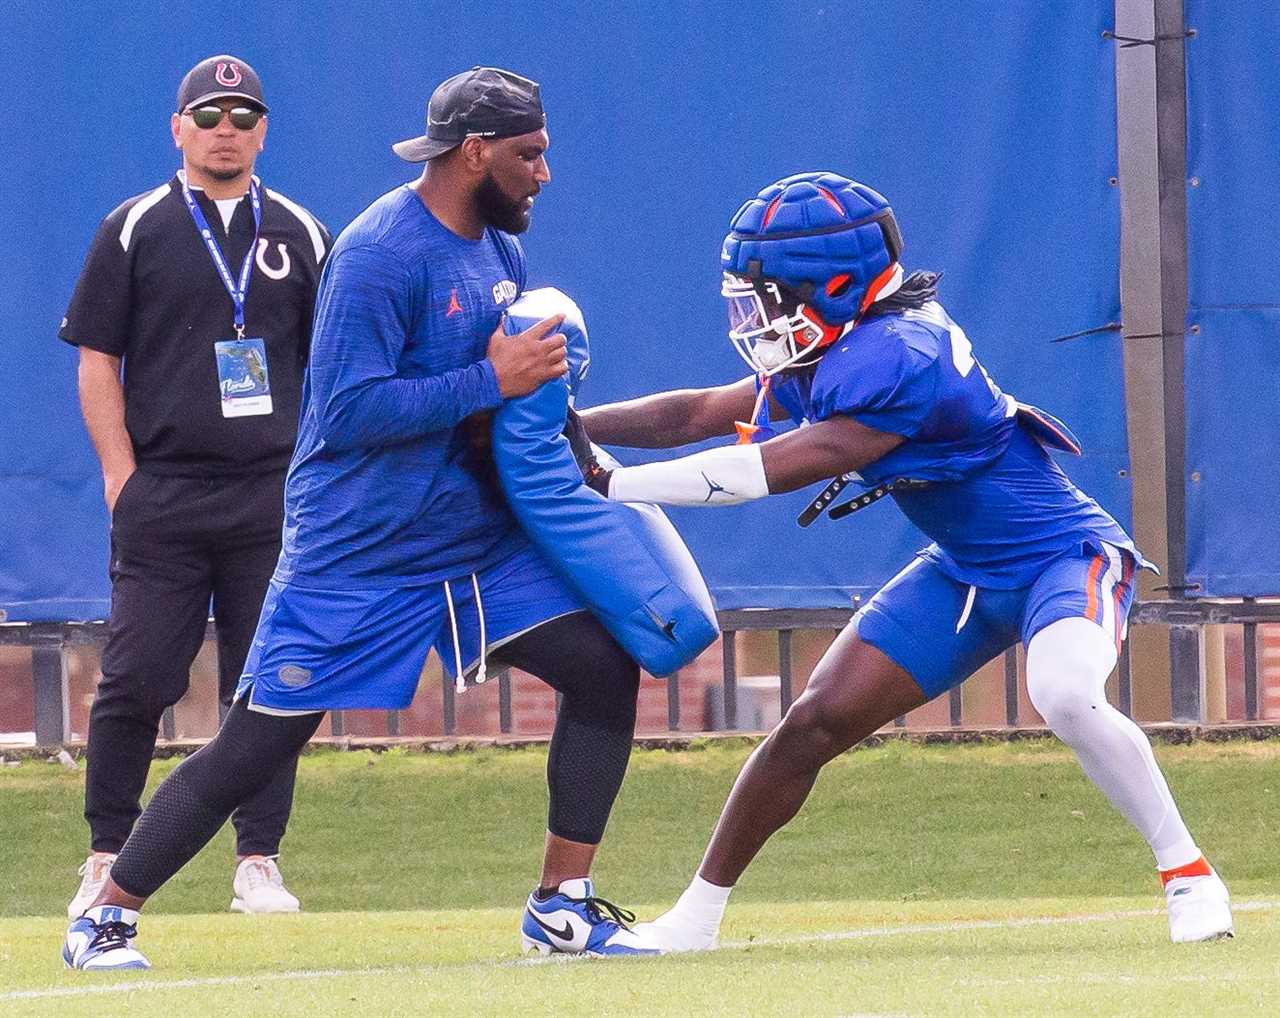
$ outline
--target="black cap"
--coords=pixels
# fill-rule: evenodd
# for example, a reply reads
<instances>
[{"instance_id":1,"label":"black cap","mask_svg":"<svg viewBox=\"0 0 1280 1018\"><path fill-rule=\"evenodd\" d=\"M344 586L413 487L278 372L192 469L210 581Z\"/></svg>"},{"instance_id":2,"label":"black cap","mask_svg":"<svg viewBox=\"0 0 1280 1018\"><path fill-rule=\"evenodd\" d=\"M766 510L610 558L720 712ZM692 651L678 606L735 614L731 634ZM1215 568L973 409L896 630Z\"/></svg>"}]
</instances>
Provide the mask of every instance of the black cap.
<instances>
[{"instance_id":1,"label":"black cap","mask_svg":"<svg viewBox=\"0 0 1280 1018\"><path fill-rule=\"evenodd\" d=\"M447 79L434 90L428 103L426 134L393 144L393 151L405 161L422 162L434 158L454 148L468 137L499 138L516 136L543 129L546 123L537 83L504 69L478 66Z\"/></svg>"},{"instance_id":2,"label":"black cap","mask_svg":"<svg viewBox=\"0 0 1280 1018\"><path fill-rule=\"evenodd\" d=\"M258 75L248 63L234 56L224 54L207 58L189 70L180 84L177 95L177 109L180 113L201 103L218 98L234 97L246 99L265 112L269 109L265 103Z\"/></svg>"}]
</instances>

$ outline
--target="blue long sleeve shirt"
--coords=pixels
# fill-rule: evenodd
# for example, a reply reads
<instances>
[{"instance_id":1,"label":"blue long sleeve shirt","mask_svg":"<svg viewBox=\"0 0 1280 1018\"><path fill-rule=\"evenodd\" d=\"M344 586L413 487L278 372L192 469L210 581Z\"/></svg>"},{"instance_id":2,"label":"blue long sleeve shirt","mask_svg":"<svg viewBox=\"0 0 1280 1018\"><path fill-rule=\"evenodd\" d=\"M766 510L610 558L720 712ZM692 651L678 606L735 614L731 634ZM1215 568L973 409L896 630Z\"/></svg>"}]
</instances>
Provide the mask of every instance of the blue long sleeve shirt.
<instances>
[{"instance_id":1,"label":"blue long sleeve shirt","mask_svg":"<svg viewBox=\"0 0 1280 1018\"><path fill-rule=\"evenodd\" d=\"M490 335L525 284L524 256L514 237L489 229L478 241L455 235L435 218L412 189L402 186L377 200L343 232L335 244L320 283L297 445L287 480L283 547L276 578L323 589L352 580L365 587L400 586L460 577L489 566L518 550L526 542L500 493L488 454L475 440L475 418L501 405L496 376L485 355Z\"/></svg>"}]
</instances>

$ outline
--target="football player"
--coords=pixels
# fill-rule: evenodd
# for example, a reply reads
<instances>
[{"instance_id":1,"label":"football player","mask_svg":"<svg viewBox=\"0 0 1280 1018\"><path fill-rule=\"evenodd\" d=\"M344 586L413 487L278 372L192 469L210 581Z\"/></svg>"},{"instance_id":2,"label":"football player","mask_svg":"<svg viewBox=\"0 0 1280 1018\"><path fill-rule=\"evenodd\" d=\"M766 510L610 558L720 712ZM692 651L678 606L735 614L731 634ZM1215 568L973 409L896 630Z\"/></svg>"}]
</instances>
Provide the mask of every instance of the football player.
<instances>
[{"instance_id":1,"label":"football player","mask_svg":"<svg viewBox=\"0 0 1280 1018\"><path fill-rule=\"evenodd\" d=\"M1232 935L1228 892L1187 830L1141 729L1106 702L1104 686L1125 635L1136 570L1149 567L1119 524L1066 477L1047 449L1080 452L1066 425L1002 392L974 357L969 340L936 298L937 275L920 271L903 276L899 230L887 200L869 187L834 173L804 173L776 182L745 203L734 216L720 256L732 339L754 376L719 388L666 392L581 413L590 438L603 444L664 449L738 431L741 442L669 461L606 470L587 460L584 471L593 487L616 500L688 506L727 506L835 478L806 514L812 518L848 483L866 486L852 508L889 493L910 521L934 541L862 608L821 659L802 694L740 772L694 881L669 912L636 930L664 951L713 948L730 890L768 838L796 814L824 764L885 724L945 692L1019 640L1026 648L1028 693L1055 734L1071 747L1085 772L1150 845L1166 895L1172 940L1197 942ZM774 438L767 424L771 409L801 425Z\"/></svg>"}]
</instances>

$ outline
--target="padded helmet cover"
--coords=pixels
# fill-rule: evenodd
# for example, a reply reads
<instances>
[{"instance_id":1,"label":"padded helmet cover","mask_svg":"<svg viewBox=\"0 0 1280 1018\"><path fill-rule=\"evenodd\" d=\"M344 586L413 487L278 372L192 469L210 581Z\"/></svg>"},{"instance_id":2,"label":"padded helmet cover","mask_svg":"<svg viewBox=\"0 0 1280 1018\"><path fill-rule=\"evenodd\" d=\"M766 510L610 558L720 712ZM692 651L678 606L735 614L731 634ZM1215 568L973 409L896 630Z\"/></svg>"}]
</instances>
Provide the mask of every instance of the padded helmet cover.
<instances>
[{"instance_id":1,"label":"padded helmet cover","mask_svg":"<svg viewBox=\"0 0 1280 1018\"><path fill-rule=\"evenodd\" d=\"M898 260L902 242L891 207L883 196L864 184L832 172L808 172L790 176L769 185L742 206L733 217L721 251L722 269L745 278L777 280L796 292L832 325L850 322L859 316L868 286ZM834 286L827 285L845 275L849 280Z\"/></svg>"}]
</instances>

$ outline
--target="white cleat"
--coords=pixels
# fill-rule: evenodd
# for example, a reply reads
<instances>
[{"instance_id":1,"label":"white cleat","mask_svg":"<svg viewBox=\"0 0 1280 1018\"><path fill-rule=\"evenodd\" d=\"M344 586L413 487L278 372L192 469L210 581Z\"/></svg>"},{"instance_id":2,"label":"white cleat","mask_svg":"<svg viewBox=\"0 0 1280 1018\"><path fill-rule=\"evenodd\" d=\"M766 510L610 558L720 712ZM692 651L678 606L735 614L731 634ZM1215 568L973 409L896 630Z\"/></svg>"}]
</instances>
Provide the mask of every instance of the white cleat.
<instances>
[{"instance_id":1,"label":"white cleat","mask_svg":"<svg viewBox=\"0 0 1280 1018\"><path fill-rule=\"evenodd\" d=\"M112 865L117 857L116 854L95 852L89 855L78 871L82 878L79 888L67 908L68 918L77 919L92 905L97 898L108 876Z\"/></svg>"},{"instance_id":2,"label":"white cleat","mask_svg":"<svg viewBox=\"0 0 1280 1018\"><path fill-rule=\"evenodd\" d=\"M231 911L249 914L296 913L300 911L300 901L285 888L282 875L275 858L263 856L249 856L241 860L236 870L233 882L234 897L230 906Z\"/></svg>"},{"instance_id":3,"label":"white cleat","mask_svg":"<svg viewBox=\"0 0 1280 1018\"><path fill-rule=\"evenodd\" d=\"M93 971L148 969L150 965L146 958L131 945L136 932L137 911L110 905L92 907L72 922L65 936L62 954L64 965L69 969Z\"/></svg>"},{"instance_id":4,"label":"white cleat","mask_svg":"<svg viewBox=\"0 0 1280 1018\"><path fill-rule=\"evenodd\" d=\"M1209 941L1233 937L1233 923L1228 890L1215 871L1210 868L1208 874L1173 877L1164 884L1171 940L1176 943Z\"/></svg>"},{"instance_id":5,"label":"white cleat","mask_svg":"<svg viewBox=\"0 0 1280 1018\"><path fill-rule=\"evenodd\" d=\"M718 945L718 928L709 929L677 916L675 910L671 910L651 922L637 924L633 929L635 934L645 946L666 953L675 953L714 950Z\"/></svg>"}]
</instances>

